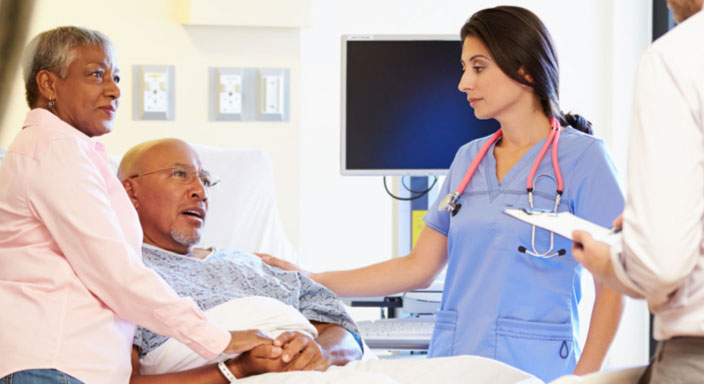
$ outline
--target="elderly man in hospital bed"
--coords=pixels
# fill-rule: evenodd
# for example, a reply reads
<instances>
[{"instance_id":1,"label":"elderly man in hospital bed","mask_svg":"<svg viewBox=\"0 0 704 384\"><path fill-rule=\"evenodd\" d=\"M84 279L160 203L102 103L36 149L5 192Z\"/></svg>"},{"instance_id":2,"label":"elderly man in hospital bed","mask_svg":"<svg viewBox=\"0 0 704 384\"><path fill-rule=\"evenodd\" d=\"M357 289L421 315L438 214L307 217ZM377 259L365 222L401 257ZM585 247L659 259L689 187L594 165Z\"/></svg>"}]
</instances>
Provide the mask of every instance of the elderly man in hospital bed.
<instances>
[{"instance_id":1,"label":"elderly man in hospital bed","mask_svg":"<svg viewBox=\"0 0 704 384\"><path fill-rule=\"evenodd\" d=\"M470 356L417 360L358 361L339 367L362 356L362 344L357 327L345 310L341 301L324 287L297 273L280 270L264 264L254 255L233 250L196 248L208 211L208 187L217 182L203 167L198 153L186 143L174 138L143 143L132 149L122 158L118 175L138 213L144 234L143 260L146 265L156 270L180 295L192 297L210 319L230 329L257 329L282 342L282 347L261 346L238 356L224 356L212 361L205 361L178 342L142 328L137 329L132 355L133 367L132 383L164 382L223 383L238 381L261 383L300 383L333 382L396 383L489 382L493 384L540 381L523 372L493 360Z\"/></svg>"},{"instance_id":2,"label":"elderly man in hospital bed","mask_svg":"<svg viewBox=\"0 0 704 384\"><path fill-rule=\"evenodd\" d=\"M361 344L356 325L346 312L341 301L325 288L298 274L289 273L262 265L253 255L227 250L194 248L200 237L208 209L207 188L216 182L202 167L195 151L180 140L168 139L142 144L132 149L123 158L118 174L131 200L138 212L144 235L143 262L161 275L180 295L192 297L204 311L210 311L212 316L236 319L234 325L244 329L259 328L281 340L283 345L281 355L270 346L264 347L265 351L254 350L227 361L225 366L238 377L274 370L326 369L330 365L342 365L361 356ZM187 369L206 361L173 361L174 353L169 349L168 338L139 327L136 334L133 356L139 353L143 361L132 359L142 372L152 373ZM214 365L210 370L200 369L201 374L222 375Z\"/></svg>"}]
</instances>

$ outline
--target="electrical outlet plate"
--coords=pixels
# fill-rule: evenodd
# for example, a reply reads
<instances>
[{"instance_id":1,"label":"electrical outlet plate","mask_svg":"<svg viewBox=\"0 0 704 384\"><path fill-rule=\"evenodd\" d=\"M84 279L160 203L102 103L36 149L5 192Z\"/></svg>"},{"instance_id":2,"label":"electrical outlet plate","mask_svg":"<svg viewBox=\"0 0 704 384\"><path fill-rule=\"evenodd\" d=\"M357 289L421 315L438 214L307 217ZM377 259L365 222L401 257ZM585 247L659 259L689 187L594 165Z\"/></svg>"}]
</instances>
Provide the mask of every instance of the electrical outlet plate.
<instances>
[{"instance_id":1,"label":"electrical outlet plate","mask_svg":"<svg viewBox=\"0 0 704 384\"><path fill-rule=\"evenodd\" d=\"M133 65L134 92L134 101L133 116L134 120L174 120L174 66L160 65Z\"/></svg>"},{"instance_id":2,"label":"electrical outlet plate","mask_svg":"<svg viewBox=\"0 0 704 384\"><path fill-rule=\"evenodd\" d=\"M243 68L209 67L209 82L210 86L209 119L213 121L289 121L289 88L290 70L286 68Z\"/></svg>"},{"instance_id":3,"label":"electrical outlet plate","mask_svg":"<svg viewBox=\"0 0 704 384\"><path fill-rule=\"evenodd\" d=\"M248 73L252 71L241 68L209 67L210 90L209 119L215 121L231 121L252 120L252 118L246 118L252 113L248 113L249 107L249 97L245 95L245 91L252 89Z\"/></svg>"},{"instance_id":4,"label":"electrical outlet plate","mask_svg":"<svg viewBox=\"0 0 704 384\"><path fill-rule=\"evenodd\" d=\"M286 68L259 68L257 72L258 97L256 119L260 121L289 121L290 98L289 94L290 70Z\"/></svg>"}]
</instances>

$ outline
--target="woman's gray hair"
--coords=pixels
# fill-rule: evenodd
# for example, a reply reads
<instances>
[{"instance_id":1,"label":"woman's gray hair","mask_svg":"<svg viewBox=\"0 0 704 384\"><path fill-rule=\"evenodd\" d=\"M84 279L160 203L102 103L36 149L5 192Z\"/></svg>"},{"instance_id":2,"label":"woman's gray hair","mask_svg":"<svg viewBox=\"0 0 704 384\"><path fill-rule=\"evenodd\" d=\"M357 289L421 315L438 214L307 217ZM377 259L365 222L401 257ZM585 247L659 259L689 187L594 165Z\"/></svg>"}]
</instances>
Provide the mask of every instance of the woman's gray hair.
<instances>
[{"instance_id":1,"label":"woman's gray hair","mask_svg":"<svg viewBox=\"0 0 704 384\"><path fill-rule=\"evenodd\" d=\"M76 49L85 46L93 46L101 48L112 54L113 44L105 35L97 31L75 26L64 26L43 32L33 38L26 47L23 59L23 71L25 84L26 98L29 107L33 108L39 97L39 89L36 80L37 74L43 70L47 70L62 78L66 77L68 68L75 58Z\"/></svg>"}]
</instances>

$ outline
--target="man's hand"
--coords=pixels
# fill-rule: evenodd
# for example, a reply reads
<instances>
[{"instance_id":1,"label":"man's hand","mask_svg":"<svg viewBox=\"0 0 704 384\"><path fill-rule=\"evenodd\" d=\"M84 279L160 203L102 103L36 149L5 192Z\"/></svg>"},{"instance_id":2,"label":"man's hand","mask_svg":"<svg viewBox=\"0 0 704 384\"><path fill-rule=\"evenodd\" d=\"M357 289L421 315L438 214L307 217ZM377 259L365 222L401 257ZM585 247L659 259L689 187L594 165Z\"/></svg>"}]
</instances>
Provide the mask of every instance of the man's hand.
<instances>
[{"instance_id":1,"label":"man's hand","mask_svg":"<svg viewBox=\"0 0 704 384\"><path fill-rule=\"evenodd\" d=\"M572 253L575 259L591 272L593 276L599 279L603 279L612 275L613 271L613 267L611 264L611 250L609 245L599 241L595 241L589 233L584 231L574 231L573 236L573 246ZM621 228L623 224L623 215L621 214L612 223L613 228Z\"/></svg>"},{"instance_id":2,"label":"man's hand","mask_svg":"<svg viewBox=\"0 0 704 384\"><path fill-rule=\"evenodd\" d=\"M281 360L282 348L271 345L260 345L247 352L241 354L233 359L228 360L226 363L228 367L237 377L241 378L264 373L275 372L283 372L288 365Z\"/></svg>"},{"instance_id":3,"label":"man's hand","mask_svg":"<svg viewBox=\"0 0 704 384\"><path fill-rule=\"evenodd\" d=\"M573 246L572 253L575 259L591 272L595 279L608 286L615 291L636 298L643 298L642 294L634 290L630 287L619 281L616 275L611 257L611 247L607 244L600 241L594 240L590 234L584 231L573 231ZM618 227L622 226L623 220L621 215L613 221L613 227Z\"/></svg>"},{"instance_id":4,"label":"man's hand","mask_svg":"<svg viewBox=\"0 0 704 384\"><path fill-rule=\"evenodd\" d=\"M272 372L279 372L299 370L318 370L322 371L328 368L329 364L323 355L320 346L310 337L301 333L291 331L282 334L274 341L281 343L283 347L275 347L271 345L260 345L227 362L228 367L239 377L247 377L253 375Z\"/></svg>"},{"instance_id":5,"label":"man's hand","mask_svg":"<svg viewBox=\"0 0 704 384\"><path fill-rule=\"evenodd\" d=\"M230 331L231 337L230 343L223 352L229 354L233 354L245 352L261 345L267 345L272 346L275 350L280 348L282 344L280 341L273 340L258 330L247 330L245 331Z\"/></svg>"},{"instance_id":6,"label":"man's hand","mask_svg":"<svg viewBox=\"0 0 704 384\"><path fill-rule=\"evenodd\" d=\"M274 256L262 253L253 253L257 256L261 258L263 262L269 265L285 270L290 271L294 271L299 272L304 275L310 277L311 273L297 265Z\"/></svg>"},{"instance_id":7,"label":"man's hand","mask_svg":"<svg viewBox=\"0 0 704 384\"><path fill-rule=\"evenodd\" d=\"M584 231L574 231L573 236L573 246L572 253L575 259L591 272L595 278L601 279L611 274L613 270L611 263L611 250L609 245L603 242L594 240L588 232Z\"/></svg>"},{"instance_id":8,"label":"man's hand","mask_svg":"<svg viewBox=\"0 0 704 384\"><path fill-rule=\"evenodd\" d=\"M306 370L314 370L323 371L327 369L330 365L320 346L314 339L307 335L297 332L291 331L280 334L276 340L282 343L282 350L281 358L282 362L287 364L285 371Z\"/></svg>"}]
</instances>

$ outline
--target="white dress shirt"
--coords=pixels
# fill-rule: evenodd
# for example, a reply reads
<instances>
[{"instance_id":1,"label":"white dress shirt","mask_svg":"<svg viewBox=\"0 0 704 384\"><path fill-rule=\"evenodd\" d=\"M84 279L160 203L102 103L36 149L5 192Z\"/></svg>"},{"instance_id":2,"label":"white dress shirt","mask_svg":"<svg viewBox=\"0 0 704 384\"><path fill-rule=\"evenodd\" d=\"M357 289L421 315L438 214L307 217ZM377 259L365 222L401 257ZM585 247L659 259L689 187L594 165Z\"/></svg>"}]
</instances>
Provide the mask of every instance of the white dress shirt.
<instances>
[{"instance_id":1,"label":"white dress shirt","mask_svg":"<svg viewBox=\"0 0 704 384\"><path fill-rule=\"evenodd\" d=\"M704 336L704 104L704 12L699 12L656 41L642 57L637 74L628 163L628 196L624 213L623 240L620 246L612 247L612 258L616 275L620 281L647 299L651 312L655 315L654 338L664 340L677 336Z\"/></svg>"}]
</instances>

